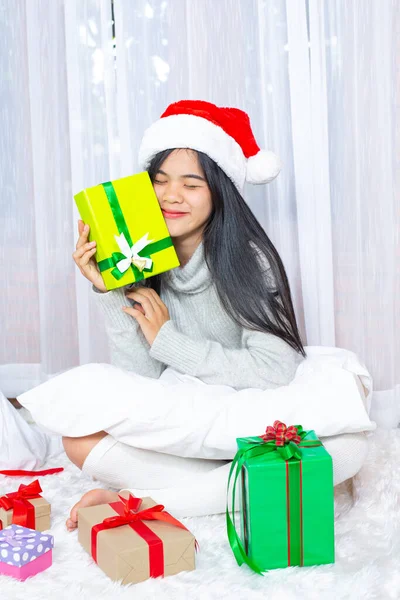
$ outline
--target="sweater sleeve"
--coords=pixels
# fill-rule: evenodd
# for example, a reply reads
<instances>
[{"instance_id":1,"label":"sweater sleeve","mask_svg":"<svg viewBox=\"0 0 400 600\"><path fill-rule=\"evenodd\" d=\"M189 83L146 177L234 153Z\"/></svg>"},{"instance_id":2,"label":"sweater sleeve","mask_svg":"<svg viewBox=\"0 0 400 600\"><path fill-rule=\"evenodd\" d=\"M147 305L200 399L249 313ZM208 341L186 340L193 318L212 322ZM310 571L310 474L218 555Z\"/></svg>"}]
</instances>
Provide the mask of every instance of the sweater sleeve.
<instances>
[{"instance_id":1,"label":"sweater sleeve","mask_svg":"<svg viewBox=\"0 0 400 600\"><path fill-rule=\"evenodd\" d=\"M302 356L285 342L276 336L266 333L244 329L242 336L242 347L237 349L226 348L218 342L209 340L195 340L177 330L172 320L168 320L161 328L151 347L150 352L151 357L160 361L183 373L194 376L209 384L222 384L230 386L238 390L247 388L271 389L288 384L294 377L298 365L302 360Z\"/></svg>"},{"instance_id":2,"label":"sweater sleeve","mask_svg":"<svg viewBox=\"0 0 400 600\"><path fill-rule=\"evenodd\" d=\"M95 302L104 316L111 356L111 363L120 368L134 372L140 375L158 379L166 366L162 361L150 356L149 351L150 347L135 319L123 312L122 307L129 304L122 288L103 293L97 291L93 288L93 294Z\"/></svg>"}]
</instances>

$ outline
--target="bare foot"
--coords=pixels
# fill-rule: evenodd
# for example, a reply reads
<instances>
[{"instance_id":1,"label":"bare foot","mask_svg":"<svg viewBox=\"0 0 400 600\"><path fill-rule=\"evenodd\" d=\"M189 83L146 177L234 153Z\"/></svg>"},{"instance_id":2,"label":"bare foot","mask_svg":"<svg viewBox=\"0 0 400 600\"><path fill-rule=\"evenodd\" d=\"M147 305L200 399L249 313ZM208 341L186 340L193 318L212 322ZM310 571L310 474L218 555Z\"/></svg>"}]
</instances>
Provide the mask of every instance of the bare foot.
<instances>
[{"instance_id":1,"label":"bare foot","mask_svg":"<svg viewBox=\"0 0 400 600\"><path fill-rule=\"evenodd\" d=\"M94 489L83 495L79 502L74 505L70 513L70 518L67 519L66 524L68 531L72 531L77 528L78 514L78 509L85 507L93 506L118 501L118 494L109 490L103 489Z\"/></svg>"}]
</instances>

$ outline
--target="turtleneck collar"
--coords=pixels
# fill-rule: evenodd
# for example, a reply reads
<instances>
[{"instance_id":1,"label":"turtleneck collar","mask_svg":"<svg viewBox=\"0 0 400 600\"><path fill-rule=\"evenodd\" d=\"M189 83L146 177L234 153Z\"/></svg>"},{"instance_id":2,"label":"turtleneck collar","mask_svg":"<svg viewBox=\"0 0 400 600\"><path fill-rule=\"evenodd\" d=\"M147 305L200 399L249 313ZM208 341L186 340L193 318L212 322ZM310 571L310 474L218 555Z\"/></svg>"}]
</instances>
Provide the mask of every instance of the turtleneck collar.
<instances>
[{"instance_id":1,"label":"turtleneck collar","mask_svg":"<svg viewBox=\"0 0 400 600\"><path fill-rule=\"evenodd\" d=\"M209 287L212 283L211 276L204 257L204 250L203 243L200 243L192 256L185 266L176 268L165 273L163 277L163 284L181 293L194 294L202 291Z\"/></svg>"}]
</instances>

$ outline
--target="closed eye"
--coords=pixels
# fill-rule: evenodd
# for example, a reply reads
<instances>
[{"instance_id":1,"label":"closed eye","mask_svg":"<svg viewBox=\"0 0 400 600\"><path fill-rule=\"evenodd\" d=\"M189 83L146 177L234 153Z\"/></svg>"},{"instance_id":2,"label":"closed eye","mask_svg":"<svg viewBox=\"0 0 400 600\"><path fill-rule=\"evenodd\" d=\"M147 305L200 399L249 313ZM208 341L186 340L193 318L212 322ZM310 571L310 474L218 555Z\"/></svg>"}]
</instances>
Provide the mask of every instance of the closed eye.
<instances>
[{"instance_id":1,"label":"closed eye","mask_svg":"<svg viewBox=\"0 0 400 600\"><path fill-rule=\"evenodd\" d=\"M186 188L191 189L195 189L203 186L186 185L185 186Z\"/></svg>"},{"instance_id":2,"label":"closed eye","mask_svg":"<svg viewBox=\"0 0 400 600\"><path fill-rule=\"evenodd\" d=\"M163 184L167 183L166 181L162 181L154 179L153 182L154 183L159 184Z\"/></svg>"}]
</instances>

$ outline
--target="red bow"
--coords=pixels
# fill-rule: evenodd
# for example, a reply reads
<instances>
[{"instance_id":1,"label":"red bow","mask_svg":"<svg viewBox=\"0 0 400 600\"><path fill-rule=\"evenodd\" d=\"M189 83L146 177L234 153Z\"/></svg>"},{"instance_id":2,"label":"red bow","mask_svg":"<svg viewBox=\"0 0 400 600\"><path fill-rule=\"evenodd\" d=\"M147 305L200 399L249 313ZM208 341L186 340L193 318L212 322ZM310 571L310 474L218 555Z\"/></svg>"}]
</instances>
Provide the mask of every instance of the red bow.
<instances>
[{"instance_id":1,"label":"red bow","mask_svg":"<svg viewBox=\"0 0 400 600\"><path fill-rule=\"evenodd\" d=\"M31 484L27 485L21 484L17 492L10 493L0 497L0 507L7 511L13 509L12 523L18 525L27 527L35 530L35 515L34 506L28 501L31 499L40 497L41 488L38 480L34 480Z\"/></svg>"},{"instance_id":2,"label":"red bow","mask_svg":"<svg viewBox=\"0 0 400 600\"><path fill-rule=\"evenodd\" d=\"M268 426L264 435L260 436L263 440L267 442L272 440L276 440L276 446L280 447L285 445L292 441L297 444L301 443L301 438L298 434L298 431L296 427L292 425L288 427L283 423L277 420L273 424L273 426Z\"/></svg>"},{"instance_id":3,"label":"red bow","mask_svg":"<svg viewBox=\"0 0 400 600\"><path fill-rule=\"evenodd\" d=\"M164 505L157 505L150 508L140 511L136 513L128 511L124 516L117 516L109 517L103 520L103 524L107 525L107 529L113 528L132 523L145 520L157 520L164 509Z\"/></svg>"},{"instance_id":4,"label":"red bow","mask_svg":"<svg viewBox=\"0 0 400 600\"><path fill-rule=\"evenodd\" d=\"M157 520L164 521L186 530L188 529L170 514L164 511L164 505L156 505L150 508L137 512L137 510L143 501L139 498L135 498L129 494L128 500L121 496L119 498L124 506L124 515L109 517L103 520L104 529L109 529L145 520Z\"/></svg>"},{"instance_id":5,"label":"red bow","mask_svg":"<svg viewBox=\"0 0 400 600\"><path fill-rule=\"evenodd\" d=\"M17 492L9 493L4 496L0 497L0 507L4 508L5 510L9 510L14 507L16 501L23 501L25 500L39 497L42 490L38 480L34 480L31 484L27 485L21 484Z\"/></svg>"}]
</instances>

